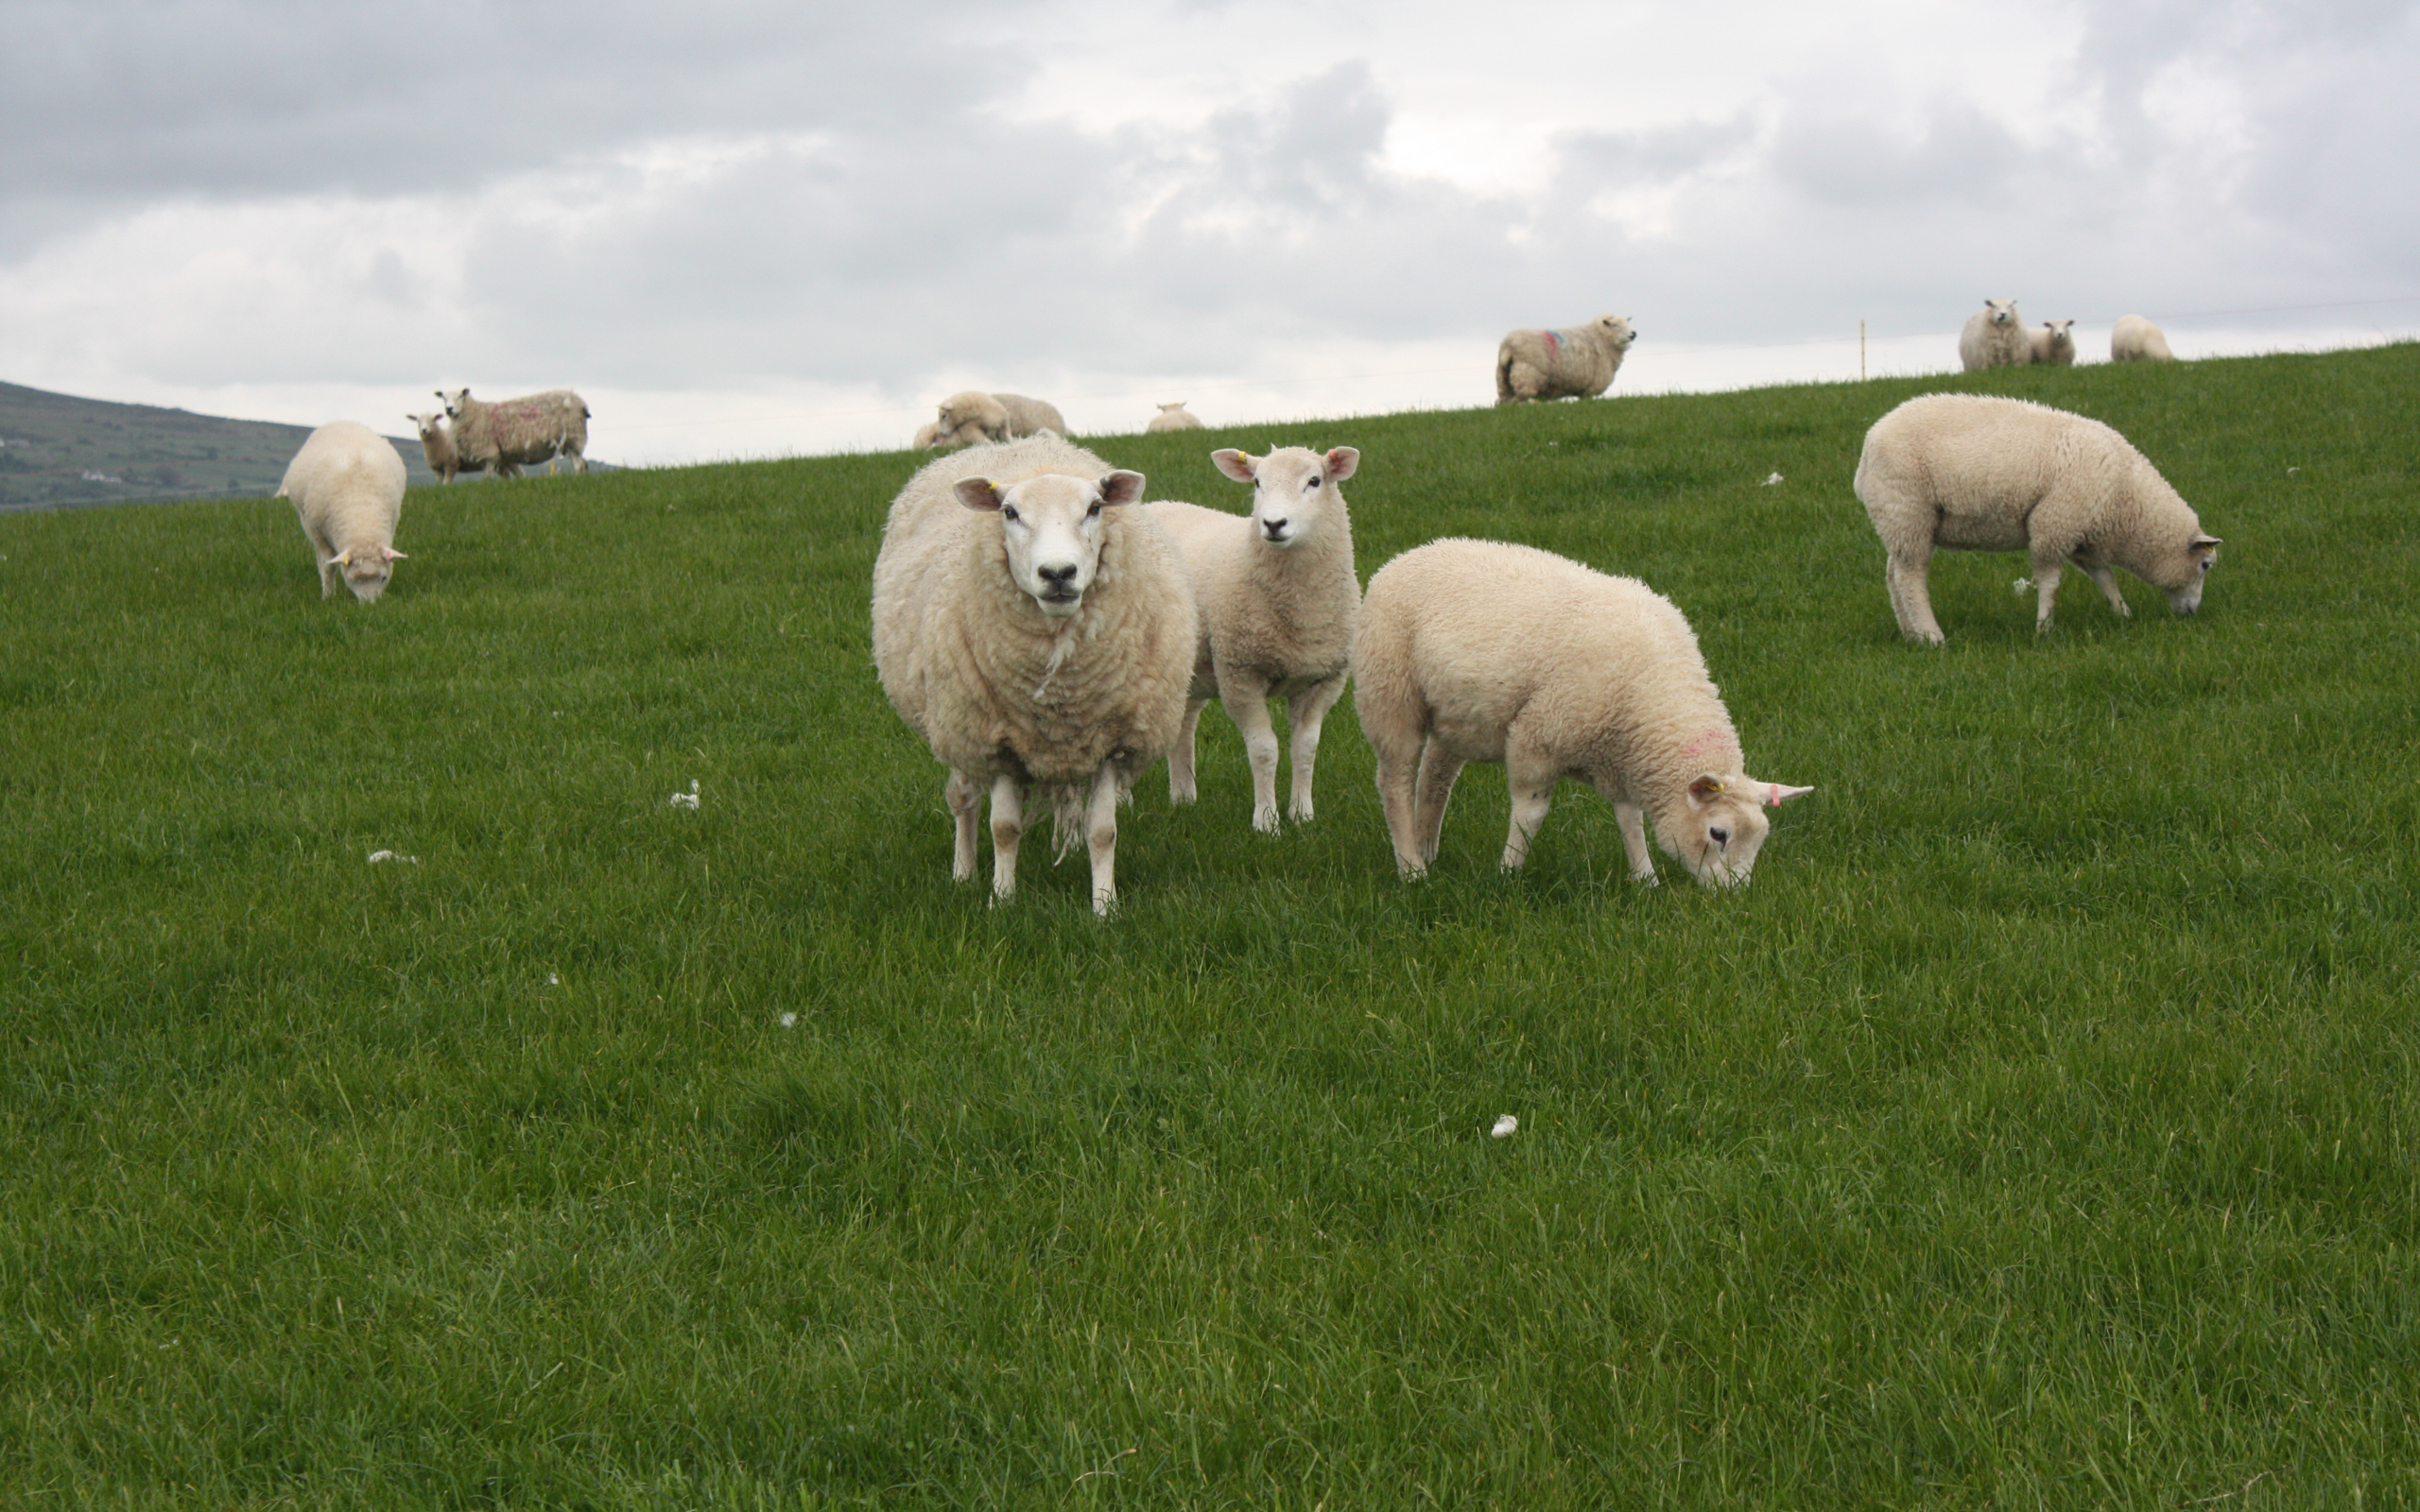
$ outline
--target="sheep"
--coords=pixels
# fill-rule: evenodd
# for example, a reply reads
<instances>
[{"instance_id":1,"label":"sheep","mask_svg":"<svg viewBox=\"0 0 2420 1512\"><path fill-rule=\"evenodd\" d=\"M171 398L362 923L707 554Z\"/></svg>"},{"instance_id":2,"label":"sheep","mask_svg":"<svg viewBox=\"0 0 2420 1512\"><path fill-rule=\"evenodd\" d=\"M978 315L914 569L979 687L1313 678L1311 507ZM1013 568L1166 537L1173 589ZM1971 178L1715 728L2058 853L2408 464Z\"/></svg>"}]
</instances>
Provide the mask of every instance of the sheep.
<instances>
[{"instance_id":1,"label":"sheep","mask_svg":"<svg viewBox=\"0 0 2420 1512\"><path fill-rule=\"evenodd\" d=\"M941 444L942 436L942 426L936 421L927 421L919 427L910 442L910 449L919 451L931 449Z\"/></svg>"},{"instance_id":2,"label":"sheep","mask_svg":"<svg viewBox=\"0 0 2420 1512\"><path fill-rule=\"evenodd\" d=\"M441 482L450 484L458 472L483 471L484 463L465 463L456 447L452 425L441 410L434 413L406 415L416 426L427 466L439 475Z\"/></svg>"},{"instance_id":3,"label":"sheep","mask_svg":"<svg viewBox=\"0 0 2420 1512\"><path fill-rule=\"evenodd\" d=\"M522 465L550 460L559 455L570 459L577 472L589 471L583 455L591 410L575 391L553 390L492 404L475 400L466 387L450 395L437 391L454 423L454 447L465 467L475 464L492 468L498 476L520 476Z\"/></svg>"},{"instance_id":4,"label":"sheep","mask_svg":"<svg viewBox=\"0 0 2420 1512\"><path fill-rule=\"evenodd\" d=\"M1211 453L1213 463L1226 477L1254 486L1253 509L1248 518L1169 500L1145 506L1144 515L1167 533L1181 554L1200 614L1200 636L1184 725L1169 753L1170 799L1176 805L1195 801L1195 740L1201 711L1215 695L1244 736L1253 785L1253 829L1270 833L1280 828L1275 783L1280 747L1268 712L1270 697L1287 698L1292 754L1290 816L1299 823L1314 818L1313 773L1323 718L1343 692L1359 607L1349 512L1338 485L1355 473L1360 454L1341 446L1324 453L1287 447L1257 458L1231 448Z\"/></svg>"},{"instance_id":5,"label":"sheep","mask_svg":"<svg viewBox=\"0 0 2420 1512\"><path fill-rule=\"evenodd\" d=\"M1527 545L1448 537L1410 550L1384 565L1369 581L1352 667L1357 714L1376 756L1378 790L1400 875L1421 878L1437 856L1444 812L1461 767L1474 761L1506 765L1512 816L1501 866L1522 867L1560 778L1585 780L1613 802L1634 881L1656 881L1642 819L1652 818L1658 844L1704 886L1745 885L1770 828L1761 811L1813 790L1748 778L1740 744L1686 619L1650 587Z\"/></svg>"},{"instance_id":6,"label":"sheep","mask_svg":"<svg viewBox=\"0 0 2420 1512\"><path fill-rule=\"evenodd\" d=\"M2042 328L2030 333L2030 360L2033 365L2072 366L2076 357L2072 335L2073 319L2044 320Z\"/></svg>"},{"instance_id":7,"label":"sheep","mask_svg":"<svg viewBox=\"0 0 2420 1512\"><path fill-rule=\"evenodd\" d=\"M955 827L954 878L967 881L976 871L976 804L989 784L995 902L1012 896L1027 796L1038 786L1056 811L1062 851L1080 832L1089 845L1094 911L1105 919L1115 904L1115 811L1138 774L1168 750L1184 725L1199 635L1195 604L1184 571L1159 529L1126 507L1141 498L1146 480L1053 435L961 451L925 465L892 503L873 576L873 644L877 674L894 708L949 769L944 795Z\"/></svg>"},{"instance_id":8,"label":"sheep","mask_svg":"<svg viewBox=\"0 0 2420 1512\"><path fill-rule=\"evenodd\" d=\"M1985 308L1969 316L1959 339L1959 353L1964 371L2007 366L2025 366L2032 360L2031 344L2016 308L2016 301L1984 300Z\"/></svg>"},{"instance_id":9,"label":"sheep","mask_svg":"<svg viewBox=\"0 0 2420 1512\"><path fill-rule=\"evenodd\" d=\"M2160 328L2146 318L2136 315L2126 315L2117 320L2112 333L2111 360L2115 362L2168 362L2176 360Z\"/></svg>"},{"instance_id":10,"label":"sheep","mask_svg":"<svg viewBox=\"0 0 2420 1512\"><path fill-rule=\"evenodd\" d=\"M291 499L318 566L323 599L335 593L339 577L360 602L376 602L390 579L393 562L407 558L391 547L406 486L406 466L393 444L358 422L338 421L314 430L287 468L275 497Z\"/></svg>"},{"instance_id":11,"label":"sheep","mask_svg":"<svg viewBox=\"0 0 2420 1512\"><path fill-rule=\"evenodd\" d=\"M1048 431L1064 438L1068 430L1058 410L1047 403L1013 394L994 394L971 390L952 395L938 406L939 444L969 445L1003 441Z\"/></svg>"},{"instance_id":12,"label":"sheep","mask_svg":"<svg viewBox=\"0 0 2420 1512\"><path fill-rule=\"evenodd\" d=\"M2037 632L2048 630L2064 562L2072 561L2092 578L2118 616L2130 614L2111 571L2113 563L2165 590L2177 615L2196 612L2221 540L2203 533L2196 514L2134 445L2102 422L2032 403L1997 397L1939 394L1910 399L1878 421L1867 435L1853 485L1886 549L1888 589L1900 629L1909 640L1939 644L1945 638L1929 605L1927 570L1935 550L2030 550L2038 597Z\"/></svg>"},{"instance_id":13,"label":"sheep","mask_svg":"<svg viewBox=\"0 0 2420 1512\"><path fill-rule=\"evenodd\" d=\"M1201 421L1185 409L1185 402L1157 404L1158 412L1146 426L1147 433L1164 433L1204 428Z\"/></svg>"},{"instance_id":14,"label":"sheep","mask_svg":"<svg viewBox=\"0 0 2420 1512\"><path fill-rule=\"evenodd\" d=\"M1507 335L1500 343L1495 369L1497 404L1532 403L1547 399L1599 396L1610 387L1635 335L1629 318L1602 316L1586 327L1570 330L1517 330Z\"/></svg>"}]
</instances>

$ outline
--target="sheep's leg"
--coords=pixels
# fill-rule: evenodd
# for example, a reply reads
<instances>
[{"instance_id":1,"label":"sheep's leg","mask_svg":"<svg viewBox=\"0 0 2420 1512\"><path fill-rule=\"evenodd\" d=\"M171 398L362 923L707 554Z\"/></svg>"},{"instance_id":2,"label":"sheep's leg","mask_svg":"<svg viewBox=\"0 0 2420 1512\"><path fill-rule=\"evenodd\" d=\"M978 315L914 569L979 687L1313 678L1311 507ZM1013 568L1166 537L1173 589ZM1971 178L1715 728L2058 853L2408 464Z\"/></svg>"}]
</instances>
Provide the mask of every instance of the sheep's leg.
<instances>
[{"instance_id":1,"label":"sheep's leg","mask_svg":"<svg viewBox=\"0 0 2420 1512\"><path fill-rule=\"evenodd\" d=\"M2057 590L2063 575L2064 565L2061 556L2035 554L2032 563L2036 579L2037 604L2037 634L2048 631L2051 627Z\"/></svg>"},{"instance_id":2,"label":"sheep's leg","mask_svg":"<svg viewBox=\"0 0 2420 1512\"><path fill-rule=\"evenodd\" d=\"M1116 809L1124 788L1116 767L1106 762L1096 774L1087 802L1087 843L1091 866L1093 908L1098 917L1108 918L1116 902L1114 874L1116 835Z\"/></svg>"},{"instance_id":3,"label":"sheep's leg","mask_svg":"<svg viewBox=\"0 0 2420 1512\"><path fill-rule=\"evenodd\" d=\"M2130 617L2131 611L2120 591L2110 566L2106 562L2089 563L2075 558L2075 564L2083 571L2100 589L2115 613L2121 617Z\"/></svg>"},{"instance_id":4,"label":"sheep's leg","mask_svg":"<svg viewBox=\"0 0 2420 1512\"><path fill-rule=\"evenodd\" d=\"M1620 796L1620 789L1608 782L1599 781L1596 784L1615 809L1632 880L1650 885L1658 885L1644 827L1642 806Z\"/></svg>"},{"instance_id":5,"label":"sheep's leg","mask_svg":"<svg viewBox=\"0 0 2420 1512\"><path fill-rule=\"evenodd\" d=\"M1288 702L1291 770L1289 815L1296 822L1308 822L1314 817L1313 779L1322 724L1325 716L1341 696L1345 679L1340 676L1292 696Z\"/></svg>"},{"instance_id":6,"label":"sheep's leg","mask_svg":"<svg viewBox=\"0 0 2420 1512\"><path fill-rule=\"evenodd\" d=\"M1374 738L1377 786L1385 818L1401 876L1409 880L1426 874L1426 863L1420 851L1416 825L1415 789L1423 757L1421 746Z\"/></svg>"},{"instance_id":7,"label":"sheep's leg","mask_svg":"<svg viewBox=\"0 0 2420 1512\"><path fill-rule=\"evenodd\" d=\"M1207 703L1207 699L1190 699L1178 737L1167 757L1171 805L1191 804L1197 800L1196 765L1196 746L1199 719Z\"/></svg>"},{"instance_id":8,"label":"sheep's leg","mask_svg":"<svg viewBox=\"0 0 2420 1512\"><path fill-rule=\"evenodd\" d=\"M1533 839L1547 814L1559 773L1551 764L1542 763L1516 749L1507 751L1507 777L1511 802L1508 836L1500 866L1506 870L1517 869L1524 864Z\"/></svg>"},{"instance_id":9,"label":"sheep's leg","mask_svg":"<svg viewBox=\"0 0 2420 1512\"><path fill-rule=\"evenodd\" d=\"M1014 895L1018 850L1024 827L1024 784L1014 776L1004 773L994 780L991 796L991 828L994 851L994 902L997 902Z\"/></svg>"},{"instance_id":10,"label":"sheep's leg","mask_svg":"<svg viewBox=\"0 0 2420 1512\"><path fill-rule=\"evenodd\" d=\"M1904 638L1937 645L1945 640L1929 604L1928 578L1929 551L1920 555L1893 552L1889 558L1887 570L1893 607Z\"/></svg>"},{"instance_id":11,"label":"sheep's leg","mask_svg":"<svg viewBox=\"0 0 2420 1512\"><path fill-rule=\"evenodd\" d=\"M953 817L955 839L953 868L953 880L960 882L971 880L975 874L977 856L977 815L981 790L974 779L954 767L945 785L945 800Z\"/></svg>"},{"instance_id":12,"label":"sheep's leg","mask_svg":"<svg viewBox=\"0 0 2420 1512\"><path fill-rule=\"evenodd\" d=\"M1275 793L1280 747L1270 713L1267 683L1250 678L1221 678L1219 691L1222 706L1243 734L1252 771L1253 794L1253 828L1261 833L1273 833L1279 829L1279 813Z\"/></svg>"},{"instance_id":13,"label":"sheep's leg","mask_svg":"<svg viewBox=\"0 0 2420 1512\"><path fill-rule=\"evenodd\" d=\"M1455 783L1465 763L1461 758L1449 754L1432 738L1425 747L1420 765L1417 787L1416 833L1422 867L1434 862L1440 848L1443 822Z\"/></svg>"}]
</instances>

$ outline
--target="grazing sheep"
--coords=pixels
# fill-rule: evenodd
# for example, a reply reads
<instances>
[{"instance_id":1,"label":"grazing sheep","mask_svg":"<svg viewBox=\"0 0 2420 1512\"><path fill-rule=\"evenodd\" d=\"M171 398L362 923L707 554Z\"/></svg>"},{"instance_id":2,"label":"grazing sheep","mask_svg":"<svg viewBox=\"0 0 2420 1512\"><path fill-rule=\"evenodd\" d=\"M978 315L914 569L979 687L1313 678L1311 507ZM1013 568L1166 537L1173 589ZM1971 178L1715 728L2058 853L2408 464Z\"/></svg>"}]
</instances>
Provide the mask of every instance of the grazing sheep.
<instances>
[{"instance_id":1,"label":"grazing sheep","mask_svg":"<svg viewBox=\"0 0 2420 1512\"><path fill-rule=\"evenodd\" d=\"M393 562L406 558L391 548L406 485L406 467L393 444L358 422L339 421L323 425L311 434L289 465L275 497L291 499L318 566L323 598L333 594L340 578L359 601L375 602L390 579Z\"/></svg>"},{"instance_id":2,"label":"grazing sheep","mask_svg":"<svg viewBox=\"0 0 2420 1512\"><path fill-rule=\"evenodd\" d=\"M2016 307L2016 301L1985 300L1985 308L1968 317L1959 340L1959 352L1963 369L1969 371L1997 367L2028 365L2032 359L2032 347Z\"/></svg>"},{"instance_id":3,"label":"grazing sheep","mask_svg":"<svg viewBox=\"0 0 2420 1512\"><path fill-rule=\"evenodd\" d=\"M576 392L557 389L493 404L474 400L467 387L450 395L437 391L454 423L454 446L463 467L485 466L500 476L520 476L523 465L550 461L559 455L571 460L577 472L587 472L584 452L590 409Z\"/></svg>"},{"instance_id":4,"label":"grazing sheep","mask_svg":"<svg viewBox=\"0 0 2420 1512\"><path fill-rule=\"evenodd\" d=\"M1064 437L1068 430L1057 408L1045 402L1012 394L993 394L970 390L958 393L941 403L938 411L939 444L967 445L1003 441L1047 431Z\"/></svg>"},{"instance_id":5,"label":"grazing sheep","mask_svg":"<svg viewBox=\"0 0 2420 1512\"><path fill-rule=\"evenodd\" d=\"M1868 432L1853 485L1888 553L1887 580L1895 616L1906 638L1939 644L1945 638L1929 605L1927 571L1935 550L2029 550L2038 594L2037 631L2048 629L2064 562L2072 561L2092 578L2118 615L2130 612L2111 572L2113 563L2165 590L2178 615L2196 611L2221 540L2203 533L2196 514L2143 455L2111 426L2034 403L1996 397L1938 394L1909 400L1882 418Z\"/></svg>"},{"instance_id":6,"label":"grazing sheep","mask_svg":"<svg viewBox=\"0 0 2420 1512\"><path fill-rule=\"evenodd\" d=\"M481 472L483 464L465 464L455 447L453 430L447 417L441 411L426 414L407 414L406 418L415 423L427 465L445 484L452 482L458 472Z\"/></svg>"},{"instance_id":7,"label":"grazing sheep","mask_svg":"<svg viewBox=\"0 0 2420 1512\"><path fill-rule=\"evenodd\" d=\"M2029 337L2031 360L2033 365L2072 366L2075 360L2075 350L2072 335L2073 319L2045 320L2041 329L2031 332Z\"/></svg>"},{"instance_id":8,"label":"grazing sheep","mask_svg":"<svg viewBox=\"0 0 2420 1512\"><path fill-rule=\"evenodd\" d=\"M1377 784L1400 873L1420 877L1436 857L1447 801L1462 766L1474 761L1506 765L1512 816L1502 866L1521 867L1561 778L1587 781L1614 804L1633 879L1655 881L1642 819L1652 818L1658 844L1705 886L1746 884L1770 825L1760 810L1811 791L1748 778L1740 744L1688 624L1673 604L1635 579L1608 576L1535 547L1451 538L1412 549L1386 564L1370 580L1352 667L1357 713L1377 758Z\"/></svg>"},{"instance_id":9,"label":"grazing sheep","mask_svg":"<svg viewBox=\"0 0 2420 1512\"><path fill-rule=\"evenodd\" d=\"M1195 801L1195 739L1200 713L1214 695L1243 734L1253 773L1253 828L1270 833L1280 828L1275 782L1280 749L1267 705L1271 697L1287 698L1292 754L1290 817L1302 823L1313 818L1313 772L1323 717L1343 692L1361 595L1355 569L1349 513L1339 485L1357 469L1357 450L1283 448L1258 459L1230 448L1215 451L1211 459L1224 475L1254 486L1253 511L1247 518L1174 501L1150 503L1143 511L1178 546L1200 613L1200 634L1185 719L1168 757L1171 802Z\"/></svg>"},{"instance_id":10,"label":"grazing sheep","mask_svg":"<svg viewBox=\"0 0 2420 1512\"><path fill-rule=\"evenodd\" d=\"M876 669L892 705L950 769L944 795L955 824L954 877L971 879L976 867L976 805L990 787L995 900L1011 896L1028 794L1040 786L1057 814L1062 850L1080 832L1090 850L1094 911L1105 917L1115 902L1115 809L1139 773L1167 751L1183 726L1197 648L1197 612L1183 568L1160 531L1126 507L1140 499L1146 480L1053 435L962 451L925 465L892 503L873 575L873 642Z\"/></svg>"},{"instance_id":11,"label":"grazing sheep","mask_svg":"<svg viewBox=\"0 0 2420 1512\"><path fill-rule=\"evenodd\" d=\"M2113 328L2111 355L2112 361L2168 362L2176 360L2160 328L2147 318L2135 314L2120 317Z\"/></svg>"},{"instance_id":12,"label":"grazing sheep","mask_svg":"<svg viewBox=\"0 0 2420 1512\"><path fill-rule=\"evenodd\" d=\"M1171 404L1162 404L1157 406L1158 412L1146 426L1147 433L1161 433L1204 429L1201 421L1187 410L1184 401Z\"/></svg>"},{"instance_id":13,"label":"grazing sheep","mask_svg":"<svg viewBox=\"0 0 2420 1512\"><path fill-rule=\"evenodd\" d=\"M1602 394L1611 385L1635 335L1628 318L1602 316L1586 327L1569 330L1515 330L1501 340L1495 369L1497 404L1530 403L1564 397L1593 397Z\"/></svg>"}]
</instances>

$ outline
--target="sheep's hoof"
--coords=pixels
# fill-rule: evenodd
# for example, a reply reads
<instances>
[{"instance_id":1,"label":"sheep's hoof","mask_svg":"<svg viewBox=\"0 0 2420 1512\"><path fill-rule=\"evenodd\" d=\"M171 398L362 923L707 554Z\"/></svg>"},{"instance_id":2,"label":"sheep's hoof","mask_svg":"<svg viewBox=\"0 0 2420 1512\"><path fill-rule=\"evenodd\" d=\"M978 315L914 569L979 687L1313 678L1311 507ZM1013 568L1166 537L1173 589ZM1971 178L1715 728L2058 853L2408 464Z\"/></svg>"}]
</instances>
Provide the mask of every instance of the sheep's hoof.
<instances>
[{"instance_id":1,"label":"sheep's hoof","mask_svg":"<svg viewBox=\"0 0 2420 1512\"><path fill-rule=\"evenodd\" d=\"M1299 823L1310 823L1315 816L1311 803L1305 802L1292 807L1289 816L1292 822Z\"/></svg>"},{"instance_id":2,"label":"sheep's hoof","mask_svg":"<svg viewBox=\"0 0 2420 1512\"><path fill-rule=\"evenodd\" d=\"M1647 886L1660 886L1660 880L1656 873L1651 869L1643 872L1635 872L1632 874L1632 881Z\"/></svg>"},{"instance_id":3,"label":"sheep's hoof","mask_svg":"<svg viewBox=\"0 0 2420 1512\"><path fill-rule=\"evenodd\" d=\"M1171 806L1188 806L1196 803L1198 795L1195 789L1187 788L1181 790L1172 788L1169 796Z\"/></svg>"},{"instance_id":4,"label":"sheep's hoof","mask_svg":"<svg viewBox=\"0 0 2420 1512\"><path fill-rule=\"evenodd\" d=\"M1256 809L1253 816L1253 827L1256 832L1266 833L1279 833L1280 825L1278 811L1272 806L1266 809Z\"/></svg>"}]
</instances>

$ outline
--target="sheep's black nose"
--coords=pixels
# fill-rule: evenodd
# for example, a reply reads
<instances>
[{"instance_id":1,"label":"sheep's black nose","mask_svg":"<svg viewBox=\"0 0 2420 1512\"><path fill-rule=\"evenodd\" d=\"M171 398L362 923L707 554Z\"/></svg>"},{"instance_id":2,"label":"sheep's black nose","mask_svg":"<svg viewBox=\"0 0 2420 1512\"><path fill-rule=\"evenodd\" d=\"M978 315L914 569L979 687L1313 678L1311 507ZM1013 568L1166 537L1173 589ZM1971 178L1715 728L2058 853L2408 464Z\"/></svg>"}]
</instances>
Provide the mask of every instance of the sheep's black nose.
<instances>
[{"instance_id":1,"label":"sheep's black nose","mask_svg":"<svg viewBox=\"0 0 2420 1512\"><path fill-rule=\"evenodd\" d=\"M1710 837L1718 847L1727 846L1729 835L1727 829L1713 826L1708 832Z\"/></svg>"},{"instance_id":2,"label":"sheep's black nose","mask_svg":"<svg viewBox=\"0 0 2420 1512\"><path fill-rule=\"evenodd\" d=\"M1046 584L1062 587L1072 585L1079 569L1074 563L1061 566L1042 566L1037 568L1037 574Z\"/></svg>"},{"instance_id":3,"label":"sheep's black nose","mask_svg":"<svg viewBox=\"0 0 2420 1512\"><path fill-rule=\"evenodd\" d=\"M1272 541L1282 539L1289 523L1287 519L1264 520L1264 529L1269 539Z\"/></svg>"}]
</instances>

